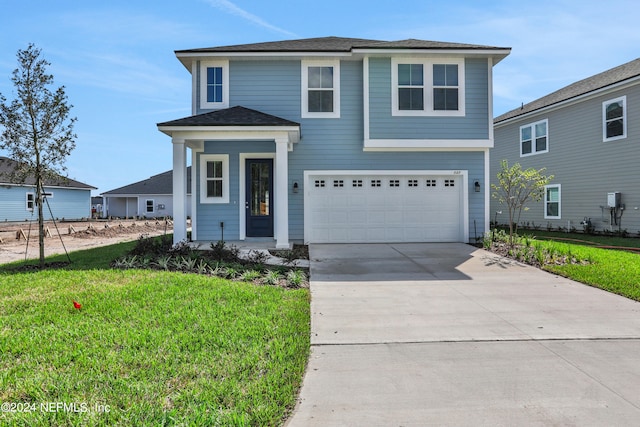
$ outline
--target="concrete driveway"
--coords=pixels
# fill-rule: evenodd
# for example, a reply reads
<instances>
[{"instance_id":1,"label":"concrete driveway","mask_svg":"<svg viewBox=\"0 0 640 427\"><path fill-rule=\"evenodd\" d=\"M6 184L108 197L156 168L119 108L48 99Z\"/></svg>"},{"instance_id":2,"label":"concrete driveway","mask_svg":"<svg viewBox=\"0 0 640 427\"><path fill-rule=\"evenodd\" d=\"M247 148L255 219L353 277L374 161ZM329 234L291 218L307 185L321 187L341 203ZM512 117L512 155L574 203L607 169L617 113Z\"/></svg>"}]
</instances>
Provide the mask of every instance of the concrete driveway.
<instances>
[{"instance_id":1,"label":"concrete driveway","mask_svg":"<svg viewBox=\"0 0 640 427\"><path fill-rule=\"evenodd\" d=\"M619 426L640 425L640 304L633 301L501 258L491 253L463 244L398 244L354 245L311 245L312 346L311 355L297 407L287 426L423 426L427 425L486 426L538 425Z\"/></svg>"}]
</instances>

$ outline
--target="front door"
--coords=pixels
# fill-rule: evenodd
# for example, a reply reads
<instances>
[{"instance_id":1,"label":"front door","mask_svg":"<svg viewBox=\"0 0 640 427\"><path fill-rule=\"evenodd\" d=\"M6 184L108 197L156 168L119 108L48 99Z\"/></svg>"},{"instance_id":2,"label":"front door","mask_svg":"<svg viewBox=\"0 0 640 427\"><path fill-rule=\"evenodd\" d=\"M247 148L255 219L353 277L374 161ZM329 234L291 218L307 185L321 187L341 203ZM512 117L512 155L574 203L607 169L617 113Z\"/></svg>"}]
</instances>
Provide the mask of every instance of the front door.
<instances>
[{"instance_id":1,"label":"front door","mask_svg":"<svg viewBox=\"0 0 640 427\"><path fill-rule=\"evenodd\" d=\"M246 199L245 203L246 217L246 237L269 237L273 236L273 209L274 205L273 190L273 159L247 159L245 167L246 175Z\"/></svg>"}]
</instances>

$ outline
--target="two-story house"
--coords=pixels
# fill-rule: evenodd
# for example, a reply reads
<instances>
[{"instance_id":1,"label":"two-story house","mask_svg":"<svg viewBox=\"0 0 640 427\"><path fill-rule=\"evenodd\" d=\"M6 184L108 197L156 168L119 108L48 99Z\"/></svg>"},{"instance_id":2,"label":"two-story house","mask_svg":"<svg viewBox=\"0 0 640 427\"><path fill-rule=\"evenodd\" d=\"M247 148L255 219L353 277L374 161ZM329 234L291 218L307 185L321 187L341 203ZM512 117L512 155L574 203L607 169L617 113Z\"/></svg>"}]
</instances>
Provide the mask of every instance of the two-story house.
<instances>
[{"instance_id":1,"label":"two-story house","mask_svg":"<svg viewBox=\"0 0 640 427\"><path fill-rule=\"evenodd\" d=\"M492 104L492 68L510 53L509 48L415 40L391 42L348 38L328 37L184 50L175 53L192 77L192 116L158 124L159 130L172 137L173 153L174 241L185 239L187 152L189 148L193 186L192 209L192 240L203 241L240 240L257 237L274 239L277 247L286 248L294 241L309 243L348 242L466 242L489 229L489 150L493 147Z\"/></svg>"},{"instance_id":2,"label":"two-story house","mask_svg":"<svg viewBox=\"0 0 640 427\"><path fill-rule=\"evenodd\" d=\"M519 223L535 227L584 230L584 220L597 230L638 232L640 228L640 170L637 163L640 158L640 58L577 82L495 118L495 146L491 154L491 170L492 182L496 183L501 160L506 158L511 165L517 162L524 168L546 168L545 174L554 175L553 181L546 187L543 200L530 205L528 211L523 211ZM499 223L508 223L506 209L494 199L490 210Z\"/></svg>"}]
</instances>

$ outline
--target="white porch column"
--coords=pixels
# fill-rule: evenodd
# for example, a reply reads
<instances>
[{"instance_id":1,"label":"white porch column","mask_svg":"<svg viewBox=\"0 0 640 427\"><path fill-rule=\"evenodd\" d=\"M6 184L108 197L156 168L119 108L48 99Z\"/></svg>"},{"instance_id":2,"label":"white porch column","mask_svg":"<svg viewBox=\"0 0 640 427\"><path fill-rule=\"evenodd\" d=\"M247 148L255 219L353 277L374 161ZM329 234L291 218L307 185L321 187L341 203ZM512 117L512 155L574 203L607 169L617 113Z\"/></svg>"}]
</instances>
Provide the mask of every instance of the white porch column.
<instances>
[{"instance_id":1,"label":"white porch column","mask_svg":"<svg viewBox=\"0 0 640 427\"><path fill-rule=\"evenodd\" d=\"M275 140L276 144L275 181L275 221L276 243L276 248L290 248L288 226L288 145L289 141L288 138L278 138Z\"/></svg>"},{"instance_id":2,"label":"white porch column","mask_svg":"<svg viewBox=\"0 0 640 427\"><path fill-rule=\"evenodd\" d=\"M186 174L187 170L186 161L186 145L184 139L172 138L173 148L173 213L174 227L173 243L175 244L187 238L187 194L186 189L187 183Z\"/></svg>"}]
</instances>

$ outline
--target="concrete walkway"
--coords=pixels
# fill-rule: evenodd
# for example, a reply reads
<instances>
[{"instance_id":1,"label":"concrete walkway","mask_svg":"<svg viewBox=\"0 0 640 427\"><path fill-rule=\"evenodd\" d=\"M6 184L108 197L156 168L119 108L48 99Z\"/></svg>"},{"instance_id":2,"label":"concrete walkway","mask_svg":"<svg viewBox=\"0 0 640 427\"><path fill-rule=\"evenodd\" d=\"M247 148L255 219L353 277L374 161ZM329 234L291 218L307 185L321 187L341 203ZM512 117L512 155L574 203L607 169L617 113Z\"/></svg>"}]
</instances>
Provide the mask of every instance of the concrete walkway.
<instances>
[{"instance_id":1,"label":"concrete walkway","mask_svg":"<svg viewBox=\"0 0 640 427\"><path fill-rule=\"evenodd\" d=\"M530 425L623 426L640 425L640 304L633 301L501 258L491 253L463 244L383 244L375 245L311 245L312 344L311 355L297 407L287 426L419 426L434 425L477 426L526 426Z\"/></svg>"}]
</instances>

